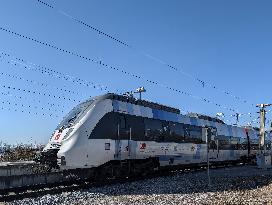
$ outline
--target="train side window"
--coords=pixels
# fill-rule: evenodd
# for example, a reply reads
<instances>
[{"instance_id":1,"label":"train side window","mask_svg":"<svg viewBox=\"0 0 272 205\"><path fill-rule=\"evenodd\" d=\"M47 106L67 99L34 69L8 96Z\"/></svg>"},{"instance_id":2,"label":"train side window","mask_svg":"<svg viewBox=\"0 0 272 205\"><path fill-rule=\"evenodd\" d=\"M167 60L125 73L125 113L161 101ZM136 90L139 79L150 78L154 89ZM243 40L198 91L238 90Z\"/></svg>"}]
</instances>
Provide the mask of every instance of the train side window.
<instances>
[{"instance_id":1,"label":"train side window","mask_svg":"<svg viewBox=\"0 0 272 205\"><path fill-rule=\"evenodd\" d=\"M217 138L219 143L218 145L220 150L227 150L231 149L230 141L230 137L222 135L217 135Z\"/></svg>"},{"instance_id":2,"label":"train side window","mask_svg":"<svg viewBox=\"0 0 272 205\"><path fill-rule=\"evenodd\" d=\"M240 145L239 149L243 150L247 150L248 148L248 142L247 138L240 138Z\"/></svg>"},{"instance_id":3,"label":"train side window","mask_svg":"<svg viewBox=\"0 0 272 205\"><path fill-rule=\"evenodd\" d=\"M183 126L184 132L184 136L186 139L190 137L190 132L189 125L185 125Z\"/></svg>"},{"instance_id":4,"label":"train side window","mask_svg":"<svg viewBox=\"0 0 272 205\"><path fill-rule=\"evenodd\" d=\"M237 137L231 137L230 139L231 149L236 150L240 149L240 139Z\"/></svg>"},{"instance_id":5,"label":"train side window","mask_svg":"<svg viewBox=\"0 0 272 205\"><path fill-rule=\"evenodd\" d=\"M191 125L189 129L190 133L190 137L189 137L191 142L196 143L202 143L202 128L200 127Z\"/></svg>"},{"instance_id":6,"label":"train side window","mask_svg":"<svg viewBox=\"0 0 272 205\"><path fill-rule=\"evenodd\" d=\"M120 127L121 129L125 129L126 127L126 121L125 117L121 115L120 117L119 115L120 123Z\"/></svg>"},{"instance_id":7,"label":"train side window","mask_svg":"<svg viewBox=\"0 0 272 205\"><path fill-rule=\"evenodd\" d=\"M190 125L185 124L183 125L184 135L184 142L192 142L191 138L190 137Z\"/></svg>"},{"instance_id":8,"label":"train side window","mask_svg":"<svg viewBox=\"0 0 272 205\"><path fill-rule=\"evenodd\" d=\"M162 121L162 129L161 136L160 140L165 142L169 142L170 135L170 131L169 122L165 121Z\"/></svg>"},{"instance_id":9,"label":"train side window","mask_svg":"<svg viewBox=\"0 0 272 205\"><path fill-rule=\"evenodd\" d=\"M266 150L271 150L271 142L269 142L271 141L267 142L266 146Z\"/></svg>"},{"instance_id":10,"label":"train side window","mask_svg":"<svg viewBox=\"0 0 272 205\"><path fill-rule=\"evenodd\" d=\"M252 150L257 150L259 146L259 142L258 139L251 139L250 141L250 145Z\"/></svg>"},{"instance_id":11,"label":"train side window","mask_svg":"<svg viewBox=\"0 0 272 205\"><path fill-rule=\"evenodd\" d=\"M162 141L163 139L163 131L162 122L159 120L150 119L146 119L144 120L145 124L145 134L146 140L151 141Z\"/></svg>"},{"instance_id":12,"label":"train side window","mask_svg":"<svg viewBox=\"0 0 272 205\"><path fill-rule=\"evenodd\" d=\"M184 128L183 124L179 123L176 123L172 122L174 123L171 122L169 126L170 131L169 135L169 139L167 139L171 142L174 142L179 143L184 142L185 138Z\"/></svg>"},{"instance_id":13,"label":"train side window","mask_svg":"<svg viewBox=\"0 0 272 205\"><path fill-rule=\"evenodd\" d=\"M142 117L138 116L133 116L127 115L126 117L127 121L127 125L130 129L131 127L131 134L132 140L135 140L140 141L140 140L144 141L145 139L145 130L144 119Z\"/></svg>"},{"instance_id":14,"label":"train side window","mask_svg":"<svg viewBox=\"0 0 272 205\"><path fill-rule=\"evenodd\" d=\"M119 134L118 139L124 140L129 139L130 135L130 129L127 124L127 117L129 116L120 115L119 113Z\"/></svg>"}]
</instances>

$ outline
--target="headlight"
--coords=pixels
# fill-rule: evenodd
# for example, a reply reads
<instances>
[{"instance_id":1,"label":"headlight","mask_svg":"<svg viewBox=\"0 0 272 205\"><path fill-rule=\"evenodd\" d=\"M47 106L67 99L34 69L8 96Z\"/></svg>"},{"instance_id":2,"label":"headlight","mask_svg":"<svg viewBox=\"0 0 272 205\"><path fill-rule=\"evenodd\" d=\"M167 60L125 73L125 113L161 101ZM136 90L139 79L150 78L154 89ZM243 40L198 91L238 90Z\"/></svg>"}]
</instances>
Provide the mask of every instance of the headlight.
<instances>
[{"instance_id":1,"label":"headlight","mask_svg":"<svg viewBox=\"0 0 272 205\"><path fill-rule=\"evenodd\" d=\"M61 156L61 165L65 166L66 165L66 161L64 156Z\"/></svg>"}]
</instances>

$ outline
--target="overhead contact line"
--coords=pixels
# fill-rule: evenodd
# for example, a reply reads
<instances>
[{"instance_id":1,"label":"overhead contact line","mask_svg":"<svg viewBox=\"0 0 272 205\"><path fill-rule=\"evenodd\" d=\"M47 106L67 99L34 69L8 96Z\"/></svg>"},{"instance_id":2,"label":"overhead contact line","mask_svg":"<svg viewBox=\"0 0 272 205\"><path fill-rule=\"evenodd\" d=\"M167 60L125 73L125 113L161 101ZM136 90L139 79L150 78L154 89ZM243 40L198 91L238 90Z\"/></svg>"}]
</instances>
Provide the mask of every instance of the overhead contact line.
<instances>
[{"instance_id":1,"label":"overhead contact line","mask_svg":"<svg viewBox=\"0 0 272 205\"><path fill-rule=\"evenodd\" d=\"M45 74L51 77L63 80L81 85L83 85L90 88L98 89L102 91L106 91L109 92L107 86L99 84L96 84L92 82L86 81L82 79L68 75L62 73L46 67L44 66L37 65L33 63L29 62L24 59L12 56L11 55L4 52L1 52L0 56L5 57L13 58L16 60L9 60L5 59L5 61L9 64L16 66L21 66L25 69L29 70L33 70L42 74ZM79 95L80 93L72 91L70 91L71 92L71 93Z\"/></svg>"},{"instance_id":2,"label":"overhead contact line","mask_svg":"<svg viewBox=\"0 0 272 205\"><path fill-rule=\"evenodd\" d=\"M236 95L234 95L230 92L219 88L211 83L208 82L192 75L182 70L177 67L170 64L161 59L150 54L142 50L138 49L134 46L128 44L123 41L116 38L111 35L106 33L100 29L96 28L93 26L75 17L60 9L58 9L50 4L40 0L36 0L39 1L37 2L42 4L48 8L55 10L58 13L74 21L75 22L84 26L91 30L96 32L97 34L105 36L105 37L118 43L137 52L154 61L161 64L169 69L188 77L197 82L197 84L201 86L202 88L206 88L207 86L220 92L224 94L232 97L240 102L249 104L255 108L255 104L251 103L247 100L240 97Z\"/></svg>"},{"instance_id":3,"label":"overhead contact line","mask_svg":"<svg viewBox=\"0 0 272 205\"><path fill-rule=\"evenodd\" d=\"M11 30L0 27L0 30L15 35L35 42L49 47L61 52L69 54L82 59L85 60L95 63L104 67L108 69L111 69L133 77L144 81L151 84L156 85L181 94L200 100L204 102L209 103L221 108L234 112L236 112L236 109L226 107L220 104L214 102L206 98L199 97L191 94L185 91L180 90L166 85L160 84L159 82L147 79L145 79L142 77L138 75L131 73L120 68L115 67L107 64L99 59L98 61L93 59L71 51L57 47L57 46L49 44L33 38L18 33Z\"/></svg>"},{"instance_id":4,"label":"overhead contact line","mask_svg":"<svg viewBox=\"0 0 272 205\"><path fill-rule=\"evenodd\" d=\"M38 111L39 112L28 111L24 110L24 108L27 109L40 109L36 106L27 105L18 103L13 103L9 101L0 101L0 109L3 110L13 111L18 112L32 114L36 115L45 116L55 117L59 118L59 116L52 113L42 113ZM10 108L6 107L9 105L14 106L18 108ZM44 111L46 110L43 108L39 108ZM51 110L47 109L50 111L53 111Z\"/></svg>"},{"instance_id":5,"label":"overhead contact line","mask_svg":"<svg viewBox=\"0 0 272 205\"><path fill-rule=\"evenodd\" d=\"M27 89L20 88L12 86L6 85L0 85L0 87L4 88L5 89L17 91L23 92L29 94L34 94L42 96L51 97L57 99L62 99L67 100L73 102L79 103L81 101L78 101L74 99L72 99L68 97L63 97L52 94L47 94L39 91L35 91Z\"/></svg>"},{"instance_id":6,"label":"overhead contact line","mask_svg":"<svg viewBox=\"0 0 272 205\"><path fill-rule=\"evenodd\" d=\"M0 92L1 95L4 96L11 97L15 99L22 100L29 100L29 98L16 95L8 91L9 92ZM44 104L51 106L49 107L58 107L64 109L65 109L65 106L57 104L51 102L48 102ZM40 100L33 99L30 101L33 101L35 103L43 104L45 103ZM54 110L57 111L59 110ZM63 112L65 111L60 111Z\"/></svg>"}]
</instances>

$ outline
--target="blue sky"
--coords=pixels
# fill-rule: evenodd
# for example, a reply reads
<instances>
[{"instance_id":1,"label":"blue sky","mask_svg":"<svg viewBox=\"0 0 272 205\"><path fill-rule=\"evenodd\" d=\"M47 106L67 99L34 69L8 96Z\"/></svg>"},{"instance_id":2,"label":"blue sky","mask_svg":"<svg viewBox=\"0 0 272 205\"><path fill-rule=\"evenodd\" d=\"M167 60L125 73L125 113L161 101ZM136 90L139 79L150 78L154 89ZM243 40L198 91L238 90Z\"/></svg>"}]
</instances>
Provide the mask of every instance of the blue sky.
<instances>
[{"instance_id":1,"label":"blue sky","mask_svg":"<svg viewBox=\"0 0 272 205\"><path fill-rule=\"evenodd\" d=\"M243 124L255 119L257 110L252 104L271 102L270 91L272 36L272 25L271 1L230 0L226 1L221 0L165 1L157 0L143 1L122 0L114 1L94 0L90 1L84 0L43 0L56 8L51 9L35 0L7 0L1 2L0 13L0 27L4 28L95 60L103 62L133 74L141 76L140 80L132 76L102 66L83 59L14 35L0 29L0 51L12 55L0 57L0 124L1 129L0 140L11 143L22 142L46 142L61 119L73 106L89 97L106 93L104 86L110 91L120 93L133 90L140 86L145 86L147 90L143 98L179 108L184 111L191 111L215 116L217 112L224 112L226 123L234 123L233 111L222 107L232 108L240 113L252 113L252 115L243 115L240 119ZM129 48L61 14L62 10L70 15L134 47ZM38 65L57 71L63 74L50 76L37 70ZM76 77L99 86L92 88L71 81ZM177 72L146 55L151 55L182 71ZM194 97L169 90L166 86L192 94ZM26 64L16 62L15 57L27 60ZM205 81L205 87L195 80L197 78ZM160 85L149 83L143 79L155 81ZM204 97L214 103L203 102ZM69 80L63 80L63 76L69 76ZM223 94L225 90L232 94ZM246 98L247 104L241 101ZM268 112L268 120L272 117ZM210 86L216 86L217 90Z\"/></svg>"}]
</instances>

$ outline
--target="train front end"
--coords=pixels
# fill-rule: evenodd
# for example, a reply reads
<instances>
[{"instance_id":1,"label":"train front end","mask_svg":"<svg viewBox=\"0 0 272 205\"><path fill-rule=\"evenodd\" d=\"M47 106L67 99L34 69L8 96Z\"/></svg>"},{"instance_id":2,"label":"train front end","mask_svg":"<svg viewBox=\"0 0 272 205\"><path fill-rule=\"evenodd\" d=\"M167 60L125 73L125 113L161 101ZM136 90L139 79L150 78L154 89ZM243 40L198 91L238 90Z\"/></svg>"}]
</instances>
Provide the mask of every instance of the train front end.
<instances>
[{"instance_id":1,"label":"train front end","mask_svg":"<svg viewBox=\"0 0 272 205\"><path fill-rule=\"evenodd\" d=\"M62 170L74 169L81 168L87 168L99 166L108 160L103 158L103 153L99 154L101 149L99 145L104 146L104 140L98 142L88 139L97 124L105 114L113 111L112 104L112 100L107 99L107 95L97 96L99 97L92 98L80 104L71 110L68 114L58 126L54 132L49 142L44 149L42 154L44 163L49 165L54 168L58 168Z\"/></svg>"},{"instance_id":2,"label":"train front end","mask_svg":"<svg viewBox=\"0 0 272 205\"><path fill-rule=\"evenodd\" d=\"M89 99L73 108L63 119L62 121L57 127L54 131L48 143L42 151L38 160L40 163L45 164L52 168L58 168L62 165L66 165L65 158L61 157L59 160L57 155L59 151L64 149L69 150L75 143L77 136L76 136L81 125L85 118L87 113L92 111L91 110L95 107L94 103L96 99Z\"/></svg>"}]
</instances>

